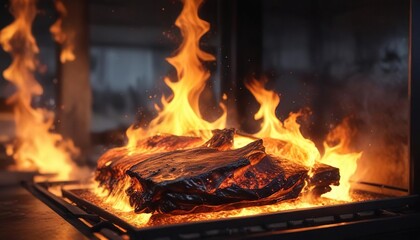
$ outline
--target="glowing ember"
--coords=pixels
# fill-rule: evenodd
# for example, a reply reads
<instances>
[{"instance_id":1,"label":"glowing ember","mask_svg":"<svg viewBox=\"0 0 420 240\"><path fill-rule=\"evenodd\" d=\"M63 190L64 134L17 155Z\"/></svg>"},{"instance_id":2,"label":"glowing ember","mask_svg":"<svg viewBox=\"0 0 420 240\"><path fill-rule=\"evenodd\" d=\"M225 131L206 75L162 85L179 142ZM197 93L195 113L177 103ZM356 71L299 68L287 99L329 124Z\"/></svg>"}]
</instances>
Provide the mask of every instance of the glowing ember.
<instances>
[{"instance_id":1,"label":"glowing ember","mask_svg":"<svg viewBox=\"0 0 420 240\"><path fill-rule=\"evenodd\" d=\"M32 97L41 95L43 91L42 87L36 80L34 76L38 63L36 57L39 51L31 29L32 24L37 12L35 0L11 0L11 12L15 18L14 22L2 29L0 33L0 42L4 50L12 55L13 60L12 63L3 73L4 78L15 85L16 91L12 96L7 99L7 103L12 105L14 109L14 116L16 128L16 140L13 146L8 148L8 152L12 155L16 162L16 168L20 170L32 170L37 169L43 172L49 172L58 173L59 179L67 179L75 166L70 157L79 153L71 141L65 140L61 135L50 132L53 126L54 114L46 109L32 107L31 103Z\"/></svg>"},{"instance_id":2,"label":"glowing ember","mask_svg":"<svg viewBox=\"0 0 420 240\"><path fill-rule=\"evenodd\" d=\"M308 201L304 202L300 199L287 201L275 204L255 207L249 207L225 211L212 212L178 215L144 214L146 213L139 214L135 214L131 211L122 211L115 208L112 203L104 202L102 196L93 194L87 191L78 193L79 196L100 207L112 213L122 219L137 227L144 227L190 222L194 222L206 220L214 220L235 217L250 216L260 214L291 210L301 209L320 206L339 204L343 202L324 198L312 201ZM360 198L361 201L364 198Z\"/></svg>"},{"instance_id":3,"label":"glowing ember","mask_svg":"<svg viewBox=\"0 0 420 240\"><path fill-rule=\"evenodd\" d=\"M74 50L74 32L69 29L65 29L63 25L63 19L69 16L68 14L64 4L63 4L62 0L55 0L55 7L59 14L59 17L55 23L50 27L50 31L53 36L54 40L61 45L60 61L63 63L70 61L74 61L76 58L73 52Z\"/></svg>"}]
</instances>

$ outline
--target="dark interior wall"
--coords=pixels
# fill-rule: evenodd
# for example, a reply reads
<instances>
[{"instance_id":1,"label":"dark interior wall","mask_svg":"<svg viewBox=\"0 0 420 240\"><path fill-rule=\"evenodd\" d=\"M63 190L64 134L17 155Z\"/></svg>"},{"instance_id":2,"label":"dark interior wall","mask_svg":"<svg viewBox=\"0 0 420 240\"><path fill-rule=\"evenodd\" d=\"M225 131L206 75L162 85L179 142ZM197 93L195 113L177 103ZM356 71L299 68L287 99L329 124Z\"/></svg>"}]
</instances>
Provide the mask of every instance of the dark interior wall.
<instances>
[{"instance_id":1,"label":"dark interior wall","mask_svg":"<svg viewBox=\"0 0 420 240\"><path fill-rule=\"evenodd\" d=\"M134 1L130 0L118 1L91 1L89 10L90 18L91 62L91 79L93 95L93 131L101 131L119 128L125 128L132 123L137 112L141 111L148 120L153 111L153 101L160 99L160 93L155 90L155 86L162 88L163 77L171 70L164 60L176 47L172 42L177 36L171 32L174 31L173 24L181 5L174 1Z\"/></svg>"},{"instance_id":2,"label":"dark interior wall","mask_svg":"<svg viewBox=\"0 0 420 240\"><path fill-rule=\"evenodd\" d=\"M360 162L357 176L364 180L408 188L408 125L409 113L408 90L408 73L409 1L388 0L384 1L369 0L371 1L310 1L310 4L299 4L294 1L264 1L264 28L263 69L272 81L271 86L281 93L282 99L277 114L284 119L290 111L296 111L304 107L310 107L312 114L309 122L304 128L305 133L320 145L329 130L347 116L352 116L352 121L357 133L353 141L353 149L365 152ZM381 171L377 171L376 166L381 166Z\"/></svg>"},{"instance_id":3,"label":"dark interior wall","mask_svg":"<svg viewBox=\"0 0 420 240\"><path fill-rule=\"evenodd\" d=\"M336 92L341 92L346 89L344 85L360 85L360 82L368 82L386 86L399 87L403 93L407 94L408 24L408 1L352 1L352 4L344 3L339 4L334 1L313 1L307 5L300 5L287 1L278 2L272 1L265 1L264 29L264 68L268 76L272 75L276 81L275 88L284 91L284 108L279 109L280 116L286 116L289 112L308 105L314 108L324 108L330 102L323 100ZM338 112L327 121L331 121L344 115ZM346 112L352 109L335 109ZM313 93L318 96L314 99ZM293 89L301 89L299 92ZM294 105L288 103L293 101Z\"/></svg>"},{"instance_id":4,"label":"dark interior wall","mask_svg":"<svg viewBox=\"0 0 420 240\"><path fill-rule=\"evenodd\" d=\"M154 104L160 101L162 94L171 95L170 91L163 82L163 77L170 76L175 80L175 70L164 60L173 53L181 43L182 39L174 23L182 7L181 2L164 0L152 1L137 1L133 0L115 1L90 1L91 56L92 60L91 79L94 96L93 108L94 112L94 131L103 131L118 127L125 128L134 121L146 124L155 114ZM201 16L212 23L212 30L203 37L202 47L215 55L217 40L215 24L217 18L215 1L207 1L202 8ZM208 85L210 90L204 93L205 98L214 101L213 95L219 84L215 84L216 79L212 78ZM215 70L216 62L206 64L209 69Z\"/></svg>"}]
</instances>

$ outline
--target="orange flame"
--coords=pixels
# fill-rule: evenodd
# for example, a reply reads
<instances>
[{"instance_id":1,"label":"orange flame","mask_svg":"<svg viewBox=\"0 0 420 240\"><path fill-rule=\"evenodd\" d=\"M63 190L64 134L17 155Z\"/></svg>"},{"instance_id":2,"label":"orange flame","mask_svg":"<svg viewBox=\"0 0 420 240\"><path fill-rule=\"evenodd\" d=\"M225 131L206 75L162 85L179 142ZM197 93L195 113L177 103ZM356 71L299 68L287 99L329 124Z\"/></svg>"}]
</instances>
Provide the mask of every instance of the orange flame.
<instances>
[{"instance_id":1,"label":"orange flame","mask_svg":"<svg viewBox=\"0 0 420 240\"><path fill-rule=\"evenodd\" d=\"M209 24L198 17L198 9L204 0L183 0L183 8L181 13L174 24L181 30L183 41L175 56L167 59L168 62L176 68L178 81L171 81L168 77L164 80L167 86L174 92L170 98L162 97L162 109L156 106L159 111L158 116L150 123L146 132L142 129L134 130L132 126L127 133L129 140L129 146L134 146L138 139L147 136L163 133L167 133L177 135L190 135L208 137L212 136L210 130L225 127L226 117L226 110L218 119L213 122L209 122L203 119L199 109L199 98L210 75L209 71L203 66L202 61L211 61L215 60L214 56L201 50L199 44L201 38L210 28ZM220 106L225 110L223 105Z\"/></svg>"},{"instance_id":2,"label":"orange flame","mask_svg":"<svg viewBox=\"0 0 420 240\"><path fill-rule=\"evenodd\" d=\"M199 98L210 75L209 71L203 66L202 62L215 60L214 56L201 50L199 45L201 37L211 28L209 24L198 17L198 9L204 0L183 0L183 8L175 23L180 30L183 37L182 43L178 50L176 55L166 60L176 68L178 81L171 81L168 77L164 80L166 84L172 91L173 95L168 98L162 96L162 107L154 105L159 112L157 117L151 121L147 129L130 127L127 131L128 143L126 147L128 155L150 150L141 148L137 143L143 138L164 133L169 134L199 136L205 138L211 138L211 130L225 127L226 117L226 113L224 105L220 105L224 112L218 119L213 122L209 122L202 118L199 108ZM122 211L126 211L129 206L125 192L110 193L106 190L102 188L95 188L94 191L97 195L105 197L105 202L112 203L115 209ZM137 218L146 221L150 218L150 214L140 214ZM130 183L124 180L120 189L127 189L123 186Z\"/></svg>"},{"instance_id":3,"label":"orange flame","mask_svg":"<svg viewBox=\"0 0 420 240\"><path fill-rule=\"evenodd\" d=\"M301 113L291 113L287 119L282 123L276 116L275 111L280 102L280 97L273 91L265 89L265 81L258 81L254 80L245 84L260 104L260 108L254 117L257 120L262 119L261 130L254 136L262 138L270 138L282 141L278 142L268 139L265 141L266 151L272 154L282 156L292 160L298 161L311 168L317 161L340 169L340 186L332 186L332 191L325 194L322 196L337 200L352 201L350 190L351 186L350 179L355 172L357 167L357 161L361 156L362 153L351 152L349 147L352 134L348 119L345 120L328 134L326 142L324 143L325 151L322 159L319 151L316 146L311 140L304 137L301 133L300 125L296 122ZM331 148L328 143L336 143Z\"/></svg>"},{"instance_id":4,"label":"orange flame","mask_svg":"<svg viewBox=\"0 0 420 240\"><path fill-rule=\"evenodd\" d=\"M357 167L357 160L361 158L362 152L351 152L349 148L350 142L351 137L353 133L350 127L348 118L347 118L329 133L325 142L324 141L325 152L321 160L321 162L332 166L340 169L340 186L332 186L332 191L325 194L323 196L333 199L347 201L352 201L352 198L350 194L351 186L350 180L356 171Z\"/></svg>"},{"instance_id":5,"label":"orange flame","mask_svg":"<svg viewBox=\"0 0 420 240\"><path fill-rule=\"evenodd\" d=\"M128 155L145 152L150 150L142 148L140 140L146 137L163 133L178 135L191 135L206 138L210 137L210 130L225 127L226 114L225 107L221 105L224 112L220 118L213 122L209 122L203 119L199 109L199 97L209 76L209 72L203 67L202 62L215 60L213 56L200 50L199 43L200 39L209 29L209 24L200 19L197 12L203 0L183 0L183 9L175 24L180 28L183 37L183 41L175 56L167 59L177 70L178 81L172 81L166 77L165 82L174 93L170 98L162 97L162 107L155 106L159 112L158 116L150 123L147 129L131 127L126 131L129 141L127 146L113 151L125 151ZM265 88L265 81L258 81L254 80L246 83L246 87L250 90L260 105L259 111L253 116L257 120L262 120L261 129L251 136L244 134L240 136L235 136L235 148L248 143L255 138L263 138L266 151L270 154L284 157L298 162L311 169L315 163L321 161L340 168L342 178L348 181L346 170L351 169L340 163L334 163L342 159L356 156L360 157L359 153L350 153L342 144L330 148L326 147L326 152L322 157L314 142L302 135L298 118L302 116L302 112L292 113L283 122L276 116L275 111L280 102L280 98L276 93ZM219 218L225 216L241 216L288 209L335 203L335 201L324 199L319 203L305 202L311 199L299 198L293 205L280 205L260 206L237 210L230 213L215 212L204 216L198 216L197 219ZM124 191L130 183L129 178L120 182L119 190L111 193L99 187L92 191L102 198L103 202L122 212L133 211ZM142 224L147 224L151 214L140 214L135 217ZM330 134L331 139L335 135L336 130ZM348 141L350 136L346 135L344 140ZM346 188L345 193L349 195L349 188ZM111 164L111 157L105 164ZM337 200L346 199L343 197L338 197ZM112 149L107 154L113 155ZM345 188L344 184L337 189Z\"/></svg>"},{"instance_id":6,"label":"orange flame","mask_svg":"<svg viewBox=\"0 0 420 240\"><path fill-rule=\"evenodd\" d=\"M37 13L36 4L36 0L11 0L11 12L15 18L14 22L2 29L0 33L0 43L5 51L11 54L13 59L12 63L3 73L4 78L14 84L16 88L16 92L7 99L8 104L14 105L14 116L16 127L16 142L12 148L9 147L8 152L12 154L16 162L16 168L22 170L37 169L43 172L57 172L60 179L68 178L75 164L71 160L71 154L78 154L78 151L71 141L64 140L61 135L50 132L53 126L54 114L46 109L38 108L33 108L31 104L32 97L41 95L44 91L35 78L34 73L37 67L37 63L36 56L39 51L36 41L31 31L32 23Z\"/></svg>"},{"instance_id":7,"label":"orange flame","mask_svg":"<svg viewBox=\"0 0 420 240\"><path fill-rule=\"evenodd\" d=\"M258 112L254 116L255 120L262 120L260 131L253 135L257 137L262 138L270 138L280 140L282 141L277 144L271 140L266 141L266 150L270 153L277 155L283 156L289 159L298 161L304 165L309 167L313 166L315 162L319 160L320 154L314 143L310 140L304 137L301 132L299 123L297 123L297 118L301 116L301 113L290 113L289 117L283 122L281 122L274 113L280 102L280 97L273 91L265 89L265 84L266 80L261 81L253 80L244 85L249 89L260 105Z\"/></svg>"},{"instance_id":8,"label":"orange flame","mask_svg":"<svg viewBox=\"0 0 420 240\"><path fill-rule=\"evenodd\" d=\"M69 15L62 1L63 0L55 0L55 7L58 12L60 17L57 20L50 28L50 31L53 36L54 40L61 45L60 62L63 63L73 61L75 60L74 49L75 48L74 43L74 32L64 28L63 24L63 20Z\"/></svg>"}]
</instances>

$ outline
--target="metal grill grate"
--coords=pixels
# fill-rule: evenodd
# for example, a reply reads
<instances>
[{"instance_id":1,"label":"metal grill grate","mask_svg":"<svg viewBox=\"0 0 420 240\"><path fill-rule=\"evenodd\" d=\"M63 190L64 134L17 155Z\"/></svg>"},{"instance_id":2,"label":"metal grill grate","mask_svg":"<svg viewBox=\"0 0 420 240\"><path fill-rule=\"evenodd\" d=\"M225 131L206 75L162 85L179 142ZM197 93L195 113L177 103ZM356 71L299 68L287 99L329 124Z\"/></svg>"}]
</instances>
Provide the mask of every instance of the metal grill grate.
<instances>
[{"instance_id":1,"label":"metal grill grate","mask_svg":"<svg viewBox=\"0 0 420 240\"><path fill-rule=\"evenodd\" d=\"M97 234L109 239L119 239L134 238L162 240L213 239L278 239L281 235L281 239L305 239L315 236L319 239L335 239L340 236L344 236L348 239L359 239L364 236L380 235L390 232L410 232L410 236L416 237L416 228L420 227L420 214L417 210L420 202L420 197L416 195L344 204L332 206L319 207L252 216L181 224L177 224L154 227L136 228L120 218L81 198L71 190L62 190L62 198L49 191L50 187L71 184L70 182L34 183L24 183L27 189L58 213L88 237L97 238Z\"/></svg>"}]
</instances>

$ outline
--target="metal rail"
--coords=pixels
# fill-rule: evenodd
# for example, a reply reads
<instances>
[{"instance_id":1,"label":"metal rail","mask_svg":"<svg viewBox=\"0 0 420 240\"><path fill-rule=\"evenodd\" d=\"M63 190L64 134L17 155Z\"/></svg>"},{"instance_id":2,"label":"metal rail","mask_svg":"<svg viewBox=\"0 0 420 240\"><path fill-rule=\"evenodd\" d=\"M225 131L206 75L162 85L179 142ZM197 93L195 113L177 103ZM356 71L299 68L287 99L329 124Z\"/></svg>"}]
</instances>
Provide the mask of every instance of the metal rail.
<instances>
[{"instance_id":1,"label":"metal rail","mask_svg":"<svg viewBox=\"0 0 420 240\"><path fill-rule=\"evenodd\" d=\"M104 218L127 230L128 234L133 238L152 239L164 238L175 239L196 239L210 237L235 239L236 238L266 238L272 236L298 236L315 232L321 234L339 230L336 229L348 229L350 225L355 229L366 226L362 224L371 224L375 226L379 224L379 229L389 230L391 227L384 228L380 226L397 226L401 229L401 223L398 221L406 221L403 227L410 228L415 226L420 227L420 213L411 214L407 215L398 213L402 210L411 209L419 205L420 197L416 195L402 197L351 203L332 206L318 207L306 209L284 211L279 213L273 213L254 216L232 218L198 222L167 225L163 226L153 227L138 228L101 208L81 198L76 194L70 190L63 189L63 196L69 199L89 212L94 212ZM352 235L361 233L357 231Z\"/></svg>"},{"instance_id":2,"label":"metal rail","mask_svg":"<svg viewBox=\"0 0 420 240\"><path fill-rule=\"evenodd\" d=\"M410 32L409 41L409 61L408 65L409 75L409 86L410 110L410 138L409 140L410 146L410 194L420 194L420 176L415 176L420 173L420 104L420 0L410 0L410 25L409 34Z\"/></svg>"},{"instance_id":3,"label":"metal rail","mask_svg":"<svg viewBox=\"0 0 420 240\"><path fill-rule=\"evenodd\" d=\"M111 223L101 218L96 214L91 214L86 212L80 208L67 202L63 199L48 191L48 186L59 185L74 184L74 182L45 182L41 183L23 182L22 185L25 188L36 197L48 206L87 237L91 239L101 239L122 240L124 235L125 234Z\"/></svg>"}]
</instances>

